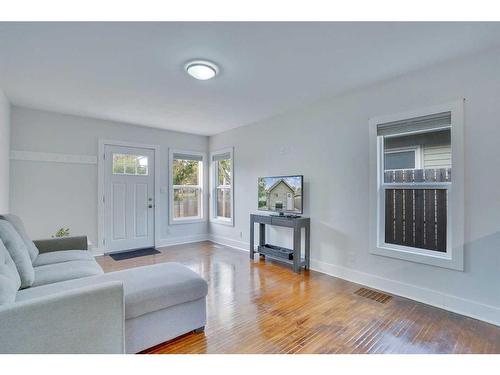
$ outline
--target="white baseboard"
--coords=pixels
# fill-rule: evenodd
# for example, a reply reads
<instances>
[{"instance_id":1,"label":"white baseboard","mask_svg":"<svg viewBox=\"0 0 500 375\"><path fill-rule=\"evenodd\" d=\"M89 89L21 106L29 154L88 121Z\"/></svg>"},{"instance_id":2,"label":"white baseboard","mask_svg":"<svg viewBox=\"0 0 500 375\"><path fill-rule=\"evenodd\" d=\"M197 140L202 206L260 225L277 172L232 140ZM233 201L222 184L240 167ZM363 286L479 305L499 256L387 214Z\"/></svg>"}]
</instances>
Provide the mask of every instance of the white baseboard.
<instances>
[{"instance_id":1,"label":"white baseboard","mask_svg":"<svg viewBox=\"0 0 500 375\"><path fill-rule=\"evenodd\" d=\"M249 243L242 241L236 240L229 238L221 236L213 235L209 235L209 236L208 240L212 242L220 244L244 251L249 252Z\"/></svg>"},{"instance_id":2,"label":"white baseboard","mask_svg":"<svg viewBox=\"0 0 500 375\"><path fill-rule=\"evenodd\" d=\"M379 276L332 264L312 259L311 260L311 269L316 271L349 281L410 299L433 306L500 326L500 308L436 291L404 283L394 280L383 278ZM235 248L239 250L249 251L249 243L220 236L213 235L209 235L209 240L213 242Z\"/></svg>"},{"instance_id":3,"label":"white baseboard","mask_svg":"<svg viewBox=\"0 0 500 375\"><path fill-rule=\"evenodd\" d=\"M161 239L156 241L155 247L164 247L183 244L193 243L198 242L205 241L209 240L209 234L200 234L198 235L184 236ZM113 251L111 252L104 248L92 248L91 252L95 256L99 256L112 253ZM117 250L113 252L118 252L121 250Z\"/></svg>"},{"instance_id":4,"label":"white baseboard","mask_svg":"<svg viewBox=\"0 0 500 375\"><path fill-rule=\"evenodd\" d=\"M344 267L331 264L311 259L311 269L320 272L373 288L420 302L456 313L484 321L496 325L500 325L500 309L496 307L465 299L433 290L412 285Z\"/></svg>"},{"instance_id":5,"label":"white baseboard","mask_svg":"<svg viewBox=\"0 0 500 375\"><path fill-rule=\"evenodd\" d=\"M200 235L195 235L176 237L161 239L157 241L156 246L157 247L162 247L176 245L205 241L209 240L209 235L207 234L198 234Z\"/></svg>"}]
</instances>

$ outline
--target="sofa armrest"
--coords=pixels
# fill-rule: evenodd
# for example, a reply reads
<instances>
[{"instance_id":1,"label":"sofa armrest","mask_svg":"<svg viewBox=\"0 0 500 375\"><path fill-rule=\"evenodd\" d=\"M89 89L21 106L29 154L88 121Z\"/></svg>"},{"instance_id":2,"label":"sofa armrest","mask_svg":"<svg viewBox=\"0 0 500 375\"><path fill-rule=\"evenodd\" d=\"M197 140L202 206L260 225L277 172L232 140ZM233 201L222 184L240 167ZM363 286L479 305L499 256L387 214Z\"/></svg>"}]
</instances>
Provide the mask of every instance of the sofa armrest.
<instances>
[{"instance_id":1,"label":"sofa armrest","mask_svg":"<svg viewBox=\"0 0 500 375\"><path fill-rule=\"evenodd\" d=\"M88 250L87 236L76 236L74 237L66 237L49 239L37 240L33 241L35 245L38 249L40 253L68 250Z\"/></svg>"},{"instance_id":2,"label":"sofa armrest","mask_svg":"<svg viewBox=\"0 0 500 375\"><path fill-rule=\"evenodd\" d=\"M0 353L124 353L124 311L123 284L119 281L115 281L44 296L0 306Z\"/></svg>"}]
</instances>

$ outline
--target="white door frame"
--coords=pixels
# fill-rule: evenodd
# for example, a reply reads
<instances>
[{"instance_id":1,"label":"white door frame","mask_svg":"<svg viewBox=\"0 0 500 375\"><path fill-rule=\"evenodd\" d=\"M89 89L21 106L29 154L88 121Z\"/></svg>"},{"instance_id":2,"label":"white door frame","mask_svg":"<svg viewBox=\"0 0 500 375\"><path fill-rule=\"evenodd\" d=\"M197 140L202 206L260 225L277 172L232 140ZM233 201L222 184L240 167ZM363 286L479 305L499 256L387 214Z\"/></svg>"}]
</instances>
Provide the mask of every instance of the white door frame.
<instances>
[{"instance_id":1,"label":"white door frame","mask_svg":"<svg viewBox=\"0 0 500 375\"><path fill-rule=\"evenodd\" d=\"M105 207L103 198L105 190L104 184L105 182L105 159L104 161L105 146L118 146L142 148L153 150L155 159L154 176L154 223L154 241L155 247L159 245L159 239L160 229L159 225L160 219L159 211L160 195L160 157L160 146L158 145L143 144L139 143L115 140L99 139L98 142L98 156L97 160L98 166L98 183L97 206L97 220L98 226L97 230L98 238L98 242L96 248L97 252L107 253L107 249L104 243L104 224Z\"/></svg>"}]
</instances>

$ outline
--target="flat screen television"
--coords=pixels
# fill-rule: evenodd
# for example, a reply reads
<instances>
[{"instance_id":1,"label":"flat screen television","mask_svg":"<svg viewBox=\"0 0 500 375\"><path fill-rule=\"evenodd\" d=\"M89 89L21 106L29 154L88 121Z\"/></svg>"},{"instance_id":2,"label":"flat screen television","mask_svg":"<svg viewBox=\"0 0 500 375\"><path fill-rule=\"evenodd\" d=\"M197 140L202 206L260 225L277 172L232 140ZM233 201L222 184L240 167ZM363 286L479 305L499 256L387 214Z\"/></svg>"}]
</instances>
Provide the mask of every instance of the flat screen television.
<instances>
[{"instance_id":1,"label":"flat screen television","mask_svg":"<svg viewBox=\"0 0 500 375\"><path fill-rule=\"evenodd\" d=\"M303 214L303 175L293 175L291 176L284 176L262 177L258 178L258 210L263 211L293 214Z\"/></svg>"}]
</instances>

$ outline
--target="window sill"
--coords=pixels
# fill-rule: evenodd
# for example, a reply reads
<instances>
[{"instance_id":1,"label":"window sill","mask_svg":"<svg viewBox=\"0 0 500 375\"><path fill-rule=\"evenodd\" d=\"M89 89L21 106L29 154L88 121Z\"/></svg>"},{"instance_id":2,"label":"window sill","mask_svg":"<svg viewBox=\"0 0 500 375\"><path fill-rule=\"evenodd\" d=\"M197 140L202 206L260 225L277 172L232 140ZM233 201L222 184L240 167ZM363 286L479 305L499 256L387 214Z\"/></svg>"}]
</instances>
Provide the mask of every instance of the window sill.
<instances>
[{"instance_id":1,"label":"window sill","mask_svg":"<svg viewBox=\"0 0 500 375\"><path fill-rule=\"evenodd\" d=\"M371 254L379 255L413 262L461 271L464 271L463 262L460 261L461 257L453 257L452 254L435 252L430 250L420 249L415 249L410 247L400 246L383 243L370 250Z\"/></svg>"},{"instance_id":2,"label":"window sill","mask_svg":"<svg viewBox=\"0 0 500 375\"><path fill-rule=\"evenodd\" d=\"M170 220L169 224L172 225L187 224L191 224L196 223L206 222L206 220L205 218L195 217L187 217L189 218L175 219L170 219Z\"/></svg>"},{"instance_id":3,"label":"window sill","mask_svg":"<svg viewBox=\"0 0 500 375\"><path fill-rule=\"evenodd\" d=\"M214 218L211 218L210 221L211 223L220 224L228 226L233 226L233 220L231 219L225 219L218 217Z\"/></svg>"}]
</instances>

